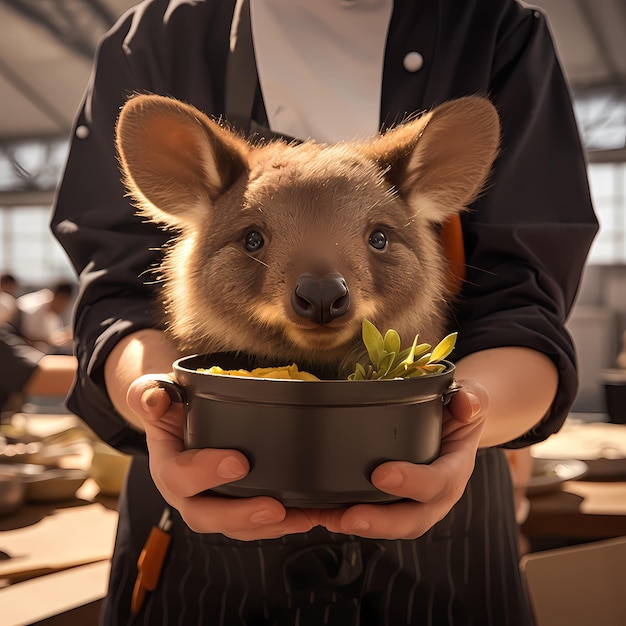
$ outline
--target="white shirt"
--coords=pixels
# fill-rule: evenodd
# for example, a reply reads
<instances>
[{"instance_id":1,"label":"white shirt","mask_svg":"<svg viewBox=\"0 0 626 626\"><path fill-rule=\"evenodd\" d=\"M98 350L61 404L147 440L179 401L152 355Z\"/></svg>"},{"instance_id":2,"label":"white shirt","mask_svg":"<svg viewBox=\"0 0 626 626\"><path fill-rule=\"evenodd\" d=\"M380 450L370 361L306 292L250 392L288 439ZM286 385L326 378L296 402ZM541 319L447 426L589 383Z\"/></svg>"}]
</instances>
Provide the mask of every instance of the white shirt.
<instances>
[{"instance_id":1,"label":"white shirt","mask_svg":"<svg viewBox=\"0 0 626 626\"><path fill-rule=\"evenodd\" d=\"M47 289L37 291L25 294L17 299L17 305L21 312L21 332L29 341L48 341L52 334L64 327L63 319L57 314L49 310L49 305L53 298L53 294L51 290Z\"/></svg>"},{"instance_id":2,"label":"white shirt","mask_svg":"<svg viewBox=\"0 0 626 626\"><path fill-rule=\"evenodd\" d=\"M393 8L393 0L250 0L251 29L260 84L270 129L301 139L312 138L320 142L335 142L341 140L363 139L374 135L379 131L383 69L387 34Z\"/></svg>"}]
</instances>

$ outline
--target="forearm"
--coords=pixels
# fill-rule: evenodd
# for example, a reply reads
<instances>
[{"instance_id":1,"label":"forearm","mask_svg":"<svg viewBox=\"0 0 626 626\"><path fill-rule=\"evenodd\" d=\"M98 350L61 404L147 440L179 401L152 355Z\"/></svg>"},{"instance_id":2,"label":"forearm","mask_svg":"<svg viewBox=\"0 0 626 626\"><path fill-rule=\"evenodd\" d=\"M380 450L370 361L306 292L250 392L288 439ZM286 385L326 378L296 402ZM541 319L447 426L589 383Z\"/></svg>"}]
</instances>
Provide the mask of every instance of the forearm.
<instances>
[{"instance_id":1,"label":"forearm","mask_svg":"<svg viewBox=\"0 0 626 626\"><path fill-rule=\"evenodd\" d=\"M524 347L500 347L470 354L456 363L457 370L456 379L462 383L463 379L477 381L486 389L489 395L489 406L481 439L480 446L487 447L502 444L517 438L531 429L546 415L555 397L558 385L558 372L553 362L542 353Z\"/></svg>"},{"instance_id":2,"label":"forearm","mask_svg":"<svg viewBox=\"0 0 626 626\"><path fill-rule=\"evenodd\" d=\"M131 383L137 378L145 374L171 372L173 363L180 355L173 344L166 337L162 331L151 329L143 329L125 337L119 342L111 352L105 364L105 381L108 394L116 410L135 427L142 428L139 418L129 407L126 400L126 394Z\"/></svg>"}]
</instances>

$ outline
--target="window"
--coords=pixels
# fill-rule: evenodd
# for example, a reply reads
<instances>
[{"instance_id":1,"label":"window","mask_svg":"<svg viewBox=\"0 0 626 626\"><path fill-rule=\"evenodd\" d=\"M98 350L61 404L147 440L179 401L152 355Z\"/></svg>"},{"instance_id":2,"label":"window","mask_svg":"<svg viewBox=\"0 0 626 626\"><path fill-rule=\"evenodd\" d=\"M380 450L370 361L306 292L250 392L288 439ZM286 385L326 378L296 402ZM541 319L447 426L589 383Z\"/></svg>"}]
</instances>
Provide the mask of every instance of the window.
<instances>
[{"instance_id":1,"label":"window","mask_svg":"<svg viewBox=\"0 0 626 626\"><path fill-rule=\"evenodd\" d=\"M15 274L23 288L47 286L62 278L74 278L74 272L63 250L51 233L49 227L51 215L50 204L66 158L67 150L67 140L55 138L47 140L14 142L0 145L0 271Z\"/></svg>"},{"instance_id":2,"label":"window","mask_svg":"<svg viewBox=\"0 0 626 626\"><path fill-rule=\"evenodd\" d=\"M594 242L590 255L589 262L593 264L626 264L626 163L599 163L589 165L589 177L592 196L596 212L600 225L600 231Z\"/></svg>"},{"instance_id":3,"label":"window","mask_svg":"<svg viewBox=\"0 0 626 626\"><path fill-rule=\"evenodd\" d=\"M22 287L31 287L48 286L61 278L74 278L74 272L63 250L49 230L50 207L39 207L22 206L9 208L0 208L0 271L14 274Z\"/></svg>"},{"instance_id":4,"label":"window","mask_svg":"<svg viewBox=\"0 0 626 626\"><path fill-rule=\"evenodd\" d=\"M51 191L56 187L67 155L68 143L63 139L55 138L49 139L23 141L0 144L0 192Z\"/></svg>"},{"instance_id":5,"label":"window","mask_svg":"<svg viewBox=\"0 0 626 626\"><path fill-rule=\"evenodd\" d=\"M0 144L0 271L11 271L26 284L41 285L60 278L73 277L73 271L60 246L49 231L50 207L53 192L62 172L68 145L65 139L53 138ZM600 150L604 163L593 162L588 166L591 191L600 225L600 231L591 250L589 262L598 265L626 264L626 161L626 97L614 91L577 94L574 101L576 113L585 147L590 150ZM41 197L43 191L47 206L41 206ZM622 161L609 162L616 154Z\"/></svg>"}]
</instances>

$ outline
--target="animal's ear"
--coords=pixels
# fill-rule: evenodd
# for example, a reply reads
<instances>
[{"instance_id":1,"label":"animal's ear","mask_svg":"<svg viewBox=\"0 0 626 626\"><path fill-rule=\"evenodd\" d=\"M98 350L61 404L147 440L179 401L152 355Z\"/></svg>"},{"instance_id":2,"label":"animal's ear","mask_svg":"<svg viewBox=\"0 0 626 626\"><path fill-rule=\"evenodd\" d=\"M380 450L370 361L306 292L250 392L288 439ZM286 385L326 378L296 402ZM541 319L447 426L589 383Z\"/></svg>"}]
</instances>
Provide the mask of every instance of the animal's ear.
<instances>
[{"instance_id":1,"label":"animal's ear","mask_svg":"<svg viewBox=\"0 0 626 626\"><path fill-rule=\"evenodd\" d=\"M168 226L181 227L207 218L206 209L245 171L249 146L245 141L211 120L195 108L171 98L153 95L141 95L131 98L122 109L116 126L116 144L125 184L141 213Z\"/></svg>"},{"instance_id":2,"label":"animal's ear","mask_svg":"<svg viewBox=\"0 0 626 626\"><path fill-rule=\"evenodd\" d=\"M416 210L433 222L441 223L471 203L479 193L485 182L498 152L500 137L500 123L495 107L485 98L471 96L445 103L413 121L393 129L371 144L380 165L387 170L386 176Z\"/></svg>"}]
</instances>

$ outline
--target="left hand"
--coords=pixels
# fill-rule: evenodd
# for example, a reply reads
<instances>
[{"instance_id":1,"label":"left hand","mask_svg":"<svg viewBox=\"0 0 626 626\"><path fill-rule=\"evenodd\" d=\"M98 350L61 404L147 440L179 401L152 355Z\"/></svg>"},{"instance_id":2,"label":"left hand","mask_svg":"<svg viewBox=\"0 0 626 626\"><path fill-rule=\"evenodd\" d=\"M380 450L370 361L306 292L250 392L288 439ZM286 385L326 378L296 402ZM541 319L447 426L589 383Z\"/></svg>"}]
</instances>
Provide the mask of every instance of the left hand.
<instances>
[{"instance_id":1,"label":"left hand","mask_svg":"<svg viewBox=\"0 0 626 626\"><path fill-rule=\"evenodd\" d=\"M249 469L249 462L240 451L223 449L185 449L183 438L185 418L182 402L172 402L166 391L158 386L153 373L136 378L129 387L127 395L128 405L140 419L145 431L149 457L150 471L155 485L167 502L178 511L189 528L198 533L208 534L220 533L233 539L244 541L276 538L291 534L308 532L316 523L315 514L298 509L287 509L278 501L270 497L227 498L216 495L205 495L205 491L244 477Z\"/></svg>"},{"instance_id":2,"label":"left hand","mask_svg":"<svg viewBox=\"0 0 626 626\"><path fill-rule=\"evenodd\" d=\"M362 504L347 508L320 511L320 523L332 532L382 539L412 539L421 536L439 521L443 519L461 497L474 468L476 454L489 402L488 393L479 383L469 381L459 381L461 389L444 409L442 443L439 457L429 464L414 464L407 462L388 462L377 467L371 476L372 484L383 491L404 498L402 501L381 505Z\"/></svg>"}]
</instances>

